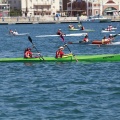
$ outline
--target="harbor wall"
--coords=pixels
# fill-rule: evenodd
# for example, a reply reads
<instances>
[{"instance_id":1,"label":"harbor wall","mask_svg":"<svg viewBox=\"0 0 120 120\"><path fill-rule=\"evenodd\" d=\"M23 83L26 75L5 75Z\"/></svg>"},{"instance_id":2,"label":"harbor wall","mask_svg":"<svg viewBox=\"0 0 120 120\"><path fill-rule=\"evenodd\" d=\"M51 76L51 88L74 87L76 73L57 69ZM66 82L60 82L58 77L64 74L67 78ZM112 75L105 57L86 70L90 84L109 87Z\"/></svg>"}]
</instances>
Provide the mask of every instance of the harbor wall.
<instances>
[{"instance_id":1,"label":"harbor wall","mask_svg":"<svg viewBox=\"0 0 120 120\"><path fill-rule=\"evenodd\" d=\"M78 22L80 20L86 20L87 18L86 16L78 17L61 17L47 16L40 16L36 17L1 17L0 20L0 24L29 24L33 23L31 24L40 23L57 23L62 22L60 23L65 22ZM111 16L108 17L107 15L107 18L111 18L112 22L120 22L120 16L115 16L117 17Z\"/></svg>"}]
</instances>

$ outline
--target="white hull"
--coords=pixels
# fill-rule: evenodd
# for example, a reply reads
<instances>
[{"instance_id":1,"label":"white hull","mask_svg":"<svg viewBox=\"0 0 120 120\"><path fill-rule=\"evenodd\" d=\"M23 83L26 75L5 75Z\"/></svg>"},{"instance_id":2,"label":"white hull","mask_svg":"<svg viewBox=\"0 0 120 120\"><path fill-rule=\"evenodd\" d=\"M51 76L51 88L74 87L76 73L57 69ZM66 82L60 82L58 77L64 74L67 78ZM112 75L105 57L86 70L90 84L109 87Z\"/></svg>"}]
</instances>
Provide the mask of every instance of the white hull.
<instances>
[{"instance_id":1,"label":"white hull","mask_svg":"<svg viewBox=\"0 0 120 120\"><path fill-rule=\"evenodd\" d=\"M67 34L63 36L84 36L88 33L77 33L73 34ZM55 37L60 35L38 35L40 36L35 36L38 37Z\"/></svg>"},{"instance_id":2,"label":"white hull","mask_svg":"<svg viewBox=\"0 0 120 120\"><path fill-rule=\"evenodd\" d=\"M114 32L116 31L112 31L102 30L101 33L105 33Z\"/></svg>"},{"instance_id":3,"label":"white hull","mask_svg":"<svg viewBox=\"0 0 120 120\"><path fill-rule=\"evenodd\" d=\"M20 33L16 34L6 34L9 36L25 36L30 34L28 33Z\"/></svg>"}]
</instances>

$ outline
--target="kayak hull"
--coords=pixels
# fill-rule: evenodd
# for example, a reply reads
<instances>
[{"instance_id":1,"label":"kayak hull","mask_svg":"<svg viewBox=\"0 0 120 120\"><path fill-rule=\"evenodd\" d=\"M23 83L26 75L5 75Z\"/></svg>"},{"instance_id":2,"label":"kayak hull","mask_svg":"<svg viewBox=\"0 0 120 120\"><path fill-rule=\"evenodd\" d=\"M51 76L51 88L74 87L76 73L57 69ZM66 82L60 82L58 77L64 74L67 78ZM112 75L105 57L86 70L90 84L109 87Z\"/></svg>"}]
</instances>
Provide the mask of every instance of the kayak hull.
<instances>
[{"instance_id":1,"label":"kayak hull","mask_svg":"<svg viewBox=\"0 0 120 120\"><path fill-rule=\"evenodd\" d=\"M99 45L100 44L101 46L102 42L103 41L96 40L91 42L93 43L91 44L98 44ZM104 44L109 44L109 42L108 41L104 41Z\"/></svg>"},{"instance_id":2,"label":"kayak hull","mask_svg":"<svg viewBox=\"0 0 120 120\"><path fill-rule=\"evenodd\" d=\"M103 62L112 61L110 62L120 61L120 54L104 54L102 55L86 55L72 56L61 58L56 59L55 57L44 57L44 60L43 60L39 58L0 58L0 62L7 62L5 63L9 62L7 63L12 62L28 62L26 63L33 62L73 62L71 61L76 62L76 59L80 62L84 61L89 62Z\"/></svg>"}]
</instances>

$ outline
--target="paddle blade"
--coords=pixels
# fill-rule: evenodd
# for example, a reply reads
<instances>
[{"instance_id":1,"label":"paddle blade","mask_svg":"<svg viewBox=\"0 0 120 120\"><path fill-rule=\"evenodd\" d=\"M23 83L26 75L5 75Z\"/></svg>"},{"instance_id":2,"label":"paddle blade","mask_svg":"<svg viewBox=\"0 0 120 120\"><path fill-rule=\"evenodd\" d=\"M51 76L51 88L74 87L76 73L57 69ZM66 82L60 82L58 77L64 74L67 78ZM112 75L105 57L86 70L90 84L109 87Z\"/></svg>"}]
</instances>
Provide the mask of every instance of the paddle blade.
<instances>
[{"instance_id":1,"label":"paddle blade","mask_svg":"<svg viewBox=\"0 0 120 120\"><path fill-rule=\"evenodd\" d=\"M32 43L32 40L30 36L28 36L28 40Z\"/></svg>"},{"instance_id":2,"label":"paddle blade","mask_svg":"<svg viewBox=\"0 0 120 120\"><path fill-rule=\"evenodd\" d=\"M112 36L114 37L118 36L120 33L119 33L115 35Z\"/></svg>"}]
</instances>

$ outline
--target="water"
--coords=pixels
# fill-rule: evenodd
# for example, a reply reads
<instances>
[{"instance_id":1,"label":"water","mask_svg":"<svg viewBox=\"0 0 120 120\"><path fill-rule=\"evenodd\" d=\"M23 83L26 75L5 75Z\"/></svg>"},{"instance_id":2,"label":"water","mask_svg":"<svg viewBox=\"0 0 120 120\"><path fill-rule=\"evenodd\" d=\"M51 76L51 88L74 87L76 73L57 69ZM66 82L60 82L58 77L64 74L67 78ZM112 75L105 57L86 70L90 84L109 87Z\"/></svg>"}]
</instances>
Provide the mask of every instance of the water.
<instances>
[{"instance_id":1,"label":"water","mask_svg":"<svg viewBox=\"0 0 120 120\"><path fill-rule=\"evenodd\" d=\"M120 74L119 76L120 67L119 69L120 63L118 62L102 62L92 63L80 62L76 63L74 62L64 63L42 63L26 63L28 64L20 63L0 63L0 69L1 73L0 78L0 120L120 120ZM28 40L26 36L16 37L10 37L6 35L9 28L16 29L20 33L24 33L29 32L33 42L36 46L43 56L51 56L55 55L55 52L59 46L63 45L59 37L40 38L36 38L35 35L50 34L55 34L58 28L62 28L65 33L75 33L80 31L67 31L68 24L36 24L32 25L0 25L0 53L1 57L22 57L24 49L32 46ZM119 53L120 49L119 46L103 46L103 47L83 45L69 45L72 52L76 54L92 54L115 53ZM97 39L101 39L105 35L100 33L102 28L107 27L108 23L90 23L88 24L84 23L84 25L87 29L92 28L97 31L89 33L89 39L92 40ZM84 37L65 37L66 42L70 41L74 42L82 39ZM112 23L113 25L118 26L116 33L119 33L120 28L118 23ZM114 40L119 42L119 36ZM69 52L66 48L64 52ZM77 26L77 22L73 24ZM107 37L109 35L105 33Z\"/></svg>"}]
</instances>

